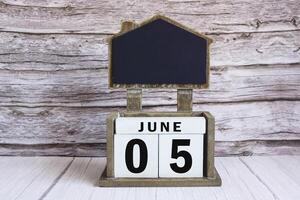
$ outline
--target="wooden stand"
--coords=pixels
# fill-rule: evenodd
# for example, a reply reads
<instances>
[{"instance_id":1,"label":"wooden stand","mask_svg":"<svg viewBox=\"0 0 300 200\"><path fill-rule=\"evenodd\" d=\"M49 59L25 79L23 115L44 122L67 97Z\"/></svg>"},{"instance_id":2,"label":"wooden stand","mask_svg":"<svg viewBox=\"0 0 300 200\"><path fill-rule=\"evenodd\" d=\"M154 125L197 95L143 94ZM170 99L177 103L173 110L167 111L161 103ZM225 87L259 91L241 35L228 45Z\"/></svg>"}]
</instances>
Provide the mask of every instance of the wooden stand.
<instances>
[{"instance_id":1,"label":"wooden stand","mask_svg":"<svg viewBox=\"0 0 300 200\"><path fill-rule=\"evenodd\" d=\"M178 89L177 94L177 108L178 112L142 112L142 89L127 89L127 112L113 113L107 118L107 166L102 175L99 182L100 186L105 187L160 187L164 186L169 187L202 186L221 186L221 179L217 171L214 166L214 151L215 129L215 123L214 118L209 112L192 112L192 89ZM207 132L204 137L204 177L198 178L114 178L114 155L113 148L115 128L114 124L117 117L178 117L180 116L202 116L206 118L207 124Z\"/></svg>"}]
</instances>

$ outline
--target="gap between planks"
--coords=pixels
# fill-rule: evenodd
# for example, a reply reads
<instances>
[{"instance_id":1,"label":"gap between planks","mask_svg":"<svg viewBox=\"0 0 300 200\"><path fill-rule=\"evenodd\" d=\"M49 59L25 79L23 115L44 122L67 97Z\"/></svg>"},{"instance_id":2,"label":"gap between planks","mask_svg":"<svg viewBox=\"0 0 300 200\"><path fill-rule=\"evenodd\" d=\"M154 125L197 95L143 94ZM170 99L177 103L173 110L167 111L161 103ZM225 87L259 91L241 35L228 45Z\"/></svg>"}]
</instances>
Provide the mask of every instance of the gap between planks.
<instances>
[{"instance_id":1,"label":"gap between planks","mask_svg":"<svg viewBox=\"0 0 300 200\"><path fill-rule=\"evenodd\" d=\"M44 199L47 195L58 182L61 178L67 171L70 167L75 159L75 157L73 157L73 158L65 168L58 176L49 187L41 196L39 199L40 200Z\"/></svg>"},{"instance_id":2,"label":"gap between planks","mask_svg":"<svg viewBox=\"0 0 300 200\"><path fill-rule=\"evenodd\" d=\"M257 179L258 180L265 186L265 189L266 187L268 191L273 195L274 199L279 199L277 196L267 184L257 175L245 161L239 157L239 159L247 168Z\"/></svg>"}]
</instances>

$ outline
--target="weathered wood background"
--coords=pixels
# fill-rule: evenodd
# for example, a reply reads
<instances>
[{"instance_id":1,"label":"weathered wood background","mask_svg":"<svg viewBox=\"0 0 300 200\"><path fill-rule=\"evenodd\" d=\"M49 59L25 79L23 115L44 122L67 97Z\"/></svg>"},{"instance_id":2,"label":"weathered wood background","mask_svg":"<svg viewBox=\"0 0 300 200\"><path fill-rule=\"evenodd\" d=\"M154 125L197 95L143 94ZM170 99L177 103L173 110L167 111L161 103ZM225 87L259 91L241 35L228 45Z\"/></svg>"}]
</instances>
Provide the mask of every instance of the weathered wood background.
<instances>
[{"instance_id":1,"label":"weathered wood background","mask_svg":"<svg viewBox=\"0 0 300 200\"><path fill-rule=\"evenodd\" d=\"M94 0L87 1L77 0L44 1L34 0L1 0L0 5L0 155L64 155L101 156L105 155L105 118L110 111L125 110L126 100L125 90L108 90L107 77L108 55L107 38L120 30L120 21L131 19L140 22L158 13L165 15L198 31L206 34L214 39L211 51L211 88L204 90L195 90L194 95L194 110L209 110L216 118L216 155L288 154L300 154L300 0L241 0L237 1L229 0L132 0L112 0L108 1ZM176 90L145 90L143 101L144 109L150 111L176 111Z\"/></svg>"}]
</instances>

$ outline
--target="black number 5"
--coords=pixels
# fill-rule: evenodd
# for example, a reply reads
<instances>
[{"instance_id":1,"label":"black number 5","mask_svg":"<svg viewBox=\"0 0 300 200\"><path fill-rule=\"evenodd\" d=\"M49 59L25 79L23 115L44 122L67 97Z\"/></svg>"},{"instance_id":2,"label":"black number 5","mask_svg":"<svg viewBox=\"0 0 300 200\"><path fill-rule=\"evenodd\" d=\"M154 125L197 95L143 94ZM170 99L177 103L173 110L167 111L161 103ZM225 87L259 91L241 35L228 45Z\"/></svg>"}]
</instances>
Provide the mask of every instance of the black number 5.
<instances>
[{"instance_id":1,"label":"black number 5","mask_svg":"<svg viewBox=\"0 0 300 200\"><path fill-rule=\"evenodd\" d=\"M178 147L181 146L189 146L190 144L190 139L173 139L172 142L172 149L171 158L178 159L176 158L183 157L185 161L185 164L181 167L178 166L177 163L171 163L170 166L173 171L177 173L185 173L191 169L192 163L192 158L189 152L182 150L183 151L178 151Z\"/></svg>"}]
</instances>

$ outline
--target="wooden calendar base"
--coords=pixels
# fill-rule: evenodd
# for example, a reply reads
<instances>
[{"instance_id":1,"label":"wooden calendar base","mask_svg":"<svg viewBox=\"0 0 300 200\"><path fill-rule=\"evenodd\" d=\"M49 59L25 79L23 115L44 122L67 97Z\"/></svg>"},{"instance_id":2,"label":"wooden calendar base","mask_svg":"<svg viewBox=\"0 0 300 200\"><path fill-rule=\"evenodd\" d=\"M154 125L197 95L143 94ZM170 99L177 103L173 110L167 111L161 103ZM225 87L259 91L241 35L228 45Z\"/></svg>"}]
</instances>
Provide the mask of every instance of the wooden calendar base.
<instances>
[{"instance_id":1,"label":"wooden calendar base","mask_svg":"<svg viewBox=\"0 0 300 200\"><path fill-rule=\"evenodd\" d=\"M216 169L215 170L215 177L211 178L204 177L202 178L110 178L106 176L106 169L105 169L102 174L100 178L99 185L102 187L186 187L207 186L221 186L221 179Z\"/></svg>"}]
</instances>

